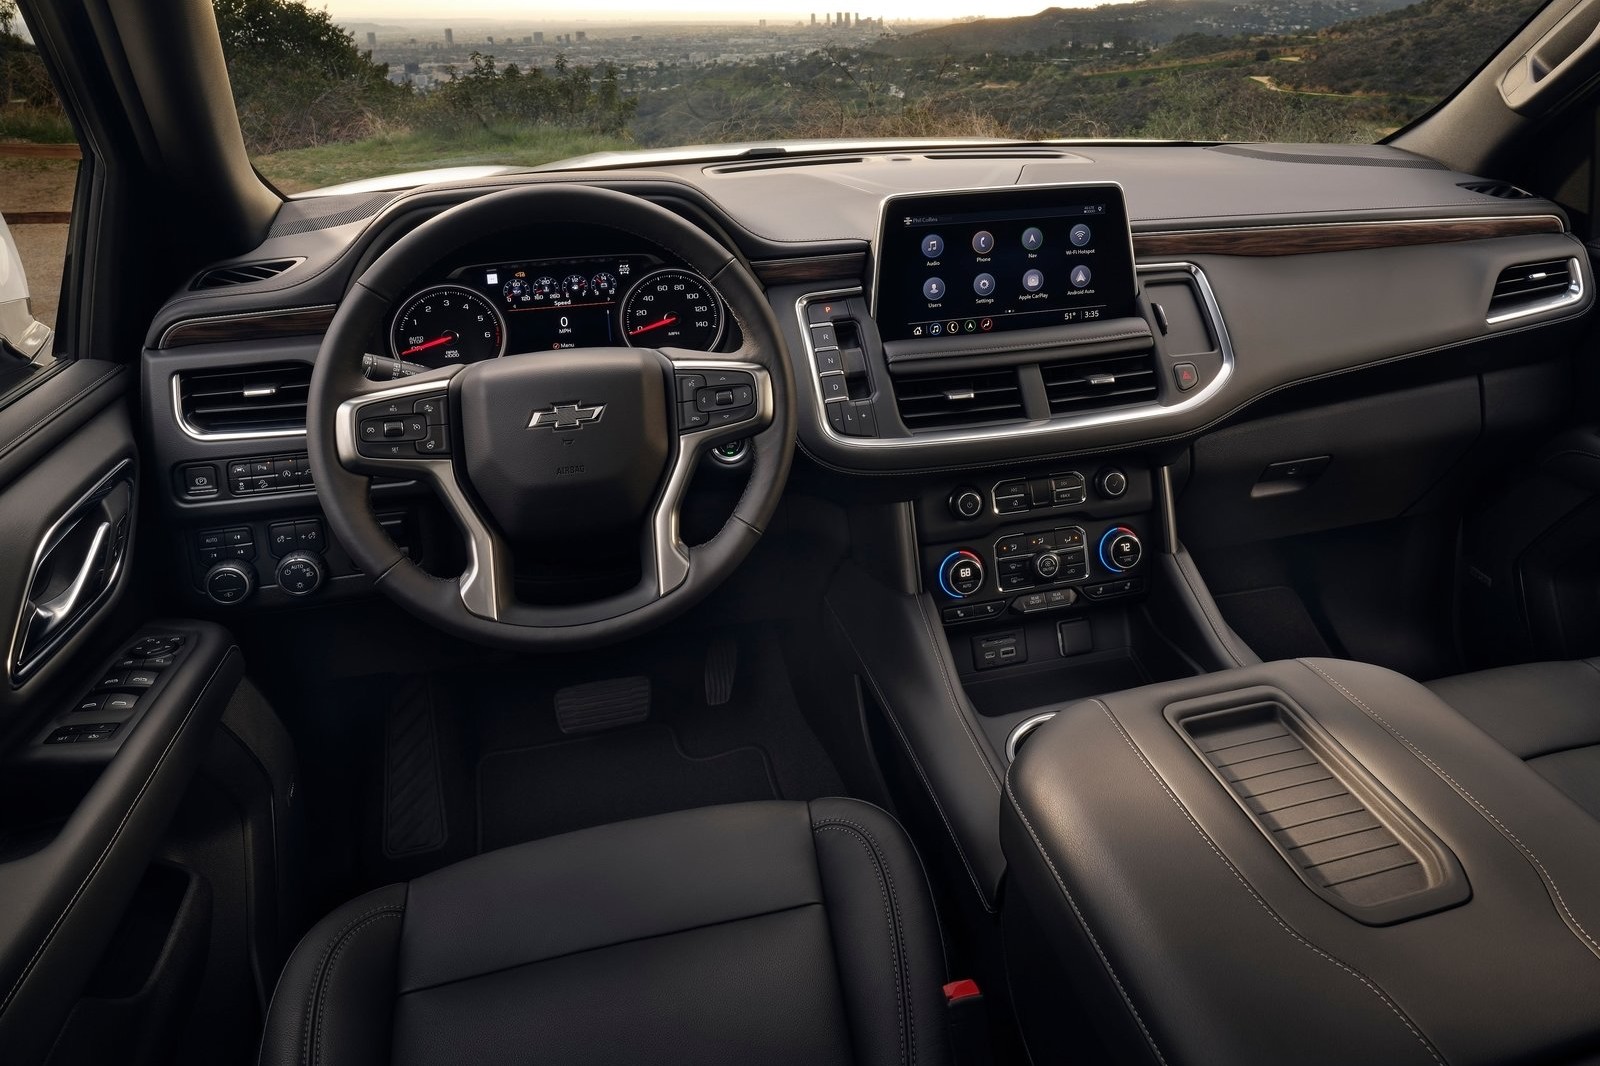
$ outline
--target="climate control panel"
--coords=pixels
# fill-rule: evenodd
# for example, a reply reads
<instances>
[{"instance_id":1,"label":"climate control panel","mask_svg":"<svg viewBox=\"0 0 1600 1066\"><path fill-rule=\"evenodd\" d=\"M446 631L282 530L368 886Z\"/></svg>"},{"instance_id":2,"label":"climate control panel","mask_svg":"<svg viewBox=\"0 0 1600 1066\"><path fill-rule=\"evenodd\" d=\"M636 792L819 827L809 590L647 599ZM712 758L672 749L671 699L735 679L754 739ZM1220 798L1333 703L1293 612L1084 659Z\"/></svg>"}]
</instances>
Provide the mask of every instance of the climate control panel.
<instances>
[{"instance_id":1,"label":"climate control panel","mask_svg":"<svg viewBox=\"0 0 1600 1066\"><path fill-rule=\"evenodd\" d=\"M1145 551L1135 523L1115 521L1087 521L1078 523L1002 531L989 543L930 547L924 552L946 623L992 619L1007 613L1029 614L1125 597L1145 591L1140 571Z\"/></svg>"}]
</instances>

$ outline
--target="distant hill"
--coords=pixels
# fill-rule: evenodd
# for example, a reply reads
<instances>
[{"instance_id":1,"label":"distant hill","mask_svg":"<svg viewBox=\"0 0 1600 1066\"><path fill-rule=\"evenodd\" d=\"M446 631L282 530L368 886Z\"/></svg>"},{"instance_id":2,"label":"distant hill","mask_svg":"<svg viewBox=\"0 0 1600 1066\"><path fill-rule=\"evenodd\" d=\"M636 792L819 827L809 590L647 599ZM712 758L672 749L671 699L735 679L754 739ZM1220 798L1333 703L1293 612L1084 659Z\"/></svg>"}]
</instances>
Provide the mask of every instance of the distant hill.
<instances>
[{"instance_id":1,"label":"distant hill","mask_svg":"<svg viewBox=\"0 0 1600 1066\"><path fill-rule=\"evenodd\" d=\"M1029 16L966 21L909 34L891 41L886 48L896 55L955 55L1044 53L1111 42L1140 41L1161 44L1189 34L1227 35L1305 33L1398 6L1397 0L1260 0L1254 3L1231 0L1142 0L1134 3L1113 3L1091 8L1051 8Z\"/></svg>"},{"instance_id":2,"label":"distant hill","mask_svg":"<svg viewBox=\"0 0 1600 1066\"><path fill-rule=\"evenodd\" d=\"M1542 5L1542 0L1424 0L1409 7L1335 25L1320 33L1315 44L1305 50L1301 62L1274 64L1274 80L1281 85L1302 90L1352 94L1403 94L1435 101L1456 88L1466 76L1498 48Z\"/></svg>"}]
</instances>

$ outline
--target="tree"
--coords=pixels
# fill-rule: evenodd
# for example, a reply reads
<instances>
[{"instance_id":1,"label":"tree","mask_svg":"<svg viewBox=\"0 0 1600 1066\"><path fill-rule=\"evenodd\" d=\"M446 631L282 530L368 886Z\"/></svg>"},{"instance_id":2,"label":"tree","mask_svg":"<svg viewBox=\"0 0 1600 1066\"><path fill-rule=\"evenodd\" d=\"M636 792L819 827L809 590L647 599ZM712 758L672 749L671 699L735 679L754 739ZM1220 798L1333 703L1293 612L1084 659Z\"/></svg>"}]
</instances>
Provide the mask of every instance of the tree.
<instances>
[{"instance_id":1,"label":"tree","mask_svg":"<svg viewBox=\"0 0 1600 1066\"><path fill-rule=\"evenodd\" d=\"M356 48L353 35L336 25L327 11L313 10L301 0L212 0L243 134L251 151L257 153L368 137L401 116L411 97L410 87L390 84L387 67Z\"/></svg>"}]
</instances>

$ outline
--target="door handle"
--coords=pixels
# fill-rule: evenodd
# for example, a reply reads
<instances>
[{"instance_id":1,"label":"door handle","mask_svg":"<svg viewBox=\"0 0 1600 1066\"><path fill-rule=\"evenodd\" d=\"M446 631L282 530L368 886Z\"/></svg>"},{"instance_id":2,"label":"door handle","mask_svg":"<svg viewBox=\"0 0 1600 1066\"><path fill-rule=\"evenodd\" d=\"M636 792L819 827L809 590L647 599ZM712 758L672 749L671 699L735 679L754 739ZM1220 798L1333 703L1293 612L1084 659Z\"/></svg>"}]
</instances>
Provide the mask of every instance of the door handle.
<instances>
[{"instance_id":1,"label":"door handle","mask_svg":"<svg viewBox=\"0 0 1600 1066\"><path fill-rule=\"evenodd\" d=\"M102 589L106 571L105 565L106 549L114 527L109 520L102 520L92 534L89 544L66 587L50 599L29 603L30 611L29 640L46 640L74 619L81 607L94 599ZM51 554L47 559L53 564L57 562Z\"/></svg>"},{"instance_id":2,"label":"door handle","mask_svg":"<svg viewBox=\"0 0 1600 1066\"><path fill-rule=\"evenodd\" d=\"M22 683L67 641L94 618L120 580L131 536L135 486L132 459L124 459L60 515L39 540L28 575L25 593L20 597L6 665L13 686Z\"/></svg>"}]
</instances>

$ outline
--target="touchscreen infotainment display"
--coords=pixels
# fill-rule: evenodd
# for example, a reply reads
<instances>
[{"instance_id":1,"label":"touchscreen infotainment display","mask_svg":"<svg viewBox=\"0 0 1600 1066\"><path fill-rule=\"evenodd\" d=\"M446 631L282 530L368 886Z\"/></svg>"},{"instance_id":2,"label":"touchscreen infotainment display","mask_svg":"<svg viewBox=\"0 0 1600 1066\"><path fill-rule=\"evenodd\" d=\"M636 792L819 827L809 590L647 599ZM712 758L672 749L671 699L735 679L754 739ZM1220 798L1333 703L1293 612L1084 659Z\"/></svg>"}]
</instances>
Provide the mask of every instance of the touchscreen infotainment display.
<instances>
[{"instance_id":1,"label":"touchscreen infotainment display","mask_svg":"<svg viewBox=\"0 0 1600 1066\"><path fill-rule=\"evenodd\" d=\"M884 341L984 334L1083 322L1136 314L1136 288L1128 220L1121 187L1111 182L1074 185L899 196L886 199L878 236L877 273L873 283L873 314Z\"/></svg>"}]
</instances>

